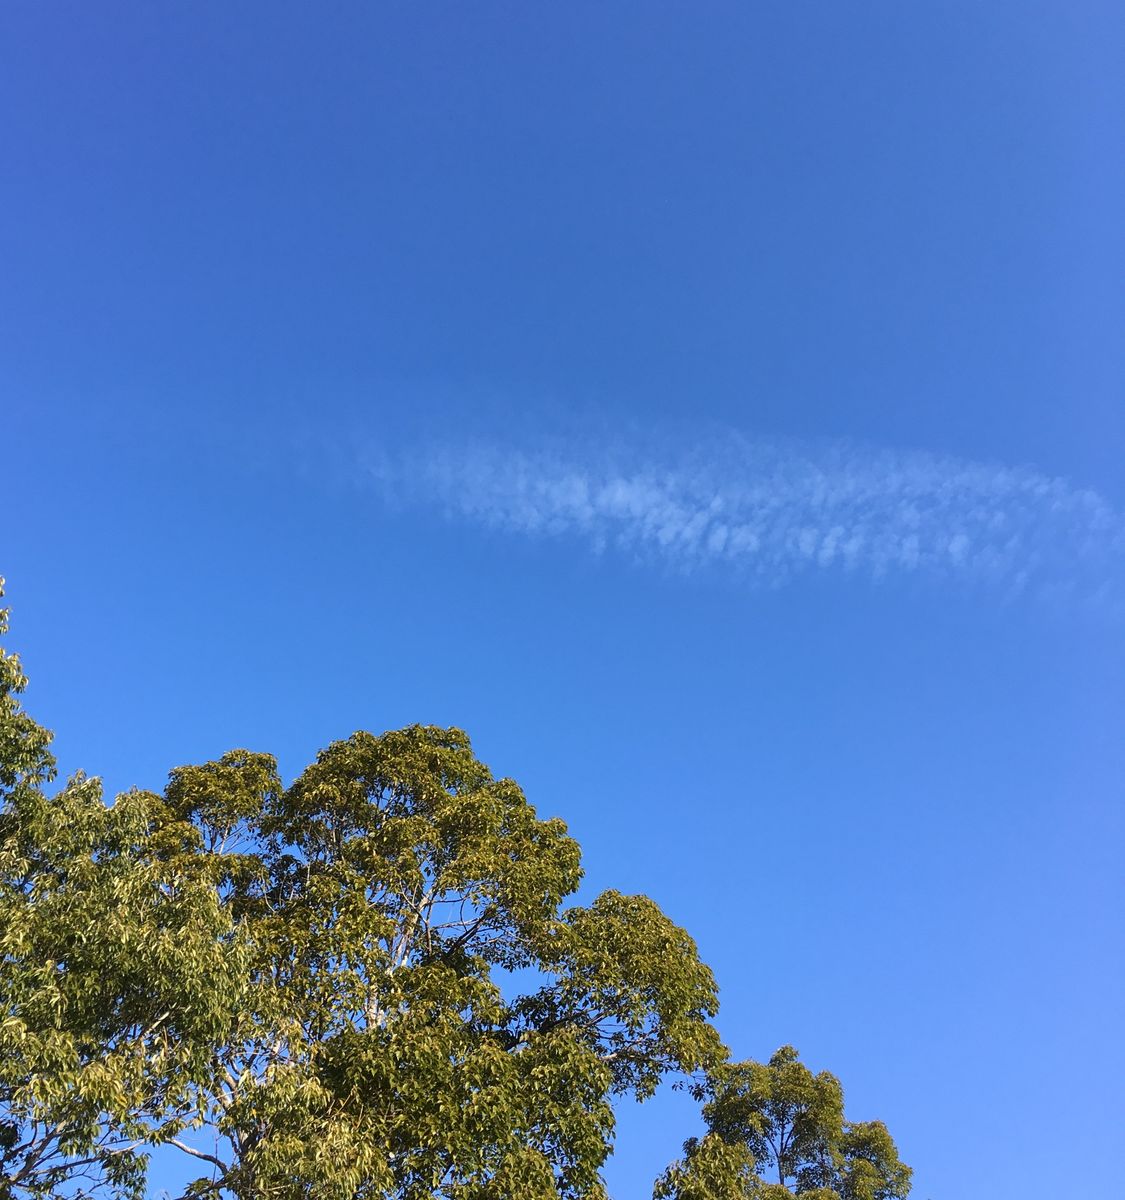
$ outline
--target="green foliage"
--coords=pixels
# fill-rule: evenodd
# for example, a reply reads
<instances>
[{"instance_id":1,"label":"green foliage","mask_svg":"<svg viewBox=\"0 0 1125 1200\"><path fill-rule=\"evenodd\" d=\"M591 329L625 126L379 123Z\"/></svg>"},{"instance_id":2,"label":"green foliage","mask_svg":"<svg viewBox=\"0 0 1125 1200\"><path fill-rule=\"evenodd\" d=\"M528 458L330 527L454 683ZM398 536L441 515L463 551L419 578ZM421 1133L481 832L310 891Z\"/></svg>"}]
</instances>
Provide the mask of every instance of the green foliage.
<instances>
[{"instance_id":1,"label":"green foliage","mask_svg":"<svg viewBox=\"0 0 1125 1200\"><path fill-rule=\"evenodd\" d=\"M0 648L0 801L6 802L11 798L29 790L34 790L55 777L55 762L49 750L51 735L24 712L19 699L28 684L18 656ZM9 612L8 608L0 608L0 636L7 635ZM4 580L0 576L0 600L4 594Z\"/></svg>"},{"instance_id":2,"label":"green foliage","mask_svg":"<svg viewBox=\"0 0 1125 1200\"><path fill-rule=\"evenodd\" d=\"M0 650L0 1195L7 1197L87 1194L100 1186L131 1197L142 1195L146 1139L187 1105L193 1080L205 1077L210 1065L209 1045L228 1025L241 973L232 962L231 924L208 881L174 869L153 853L153 834L164 806L160 798L132 792L107 808L98 781L77 776L50 798L42 789L54 774L49 735L23 712L18 701L26 683L16 658Z\"/></svg>"},{"instance_id":3,"label":"green foliage","mask_svg":"<svg viewBox=\"0 0 1125 1200\"><path fill-rule=\"evenodd\" d=\"M725 1140L712 1131L701 1138L691 1138L684 1144L684 1158L672 1164L656 1184L653 1192L654 1200L743 1200L764 1195L761 1182L754 1172L754 1158L744 1143Z\"/></svg>"},{"instance_id":4,"label":"green foliage","mask_svg":"<svg viewBox=\"0 0 1125 1200\"><path fill-rule=\"evenodd\" d=\"M719 1064L723 1052L709 1019L716 1009L715 984L690 939L646 899L607 892L588 907L562 907L581 877L578 847L559 820L541 820L513 781L493 778L460 730L415 726L378 736L360 732L325 749L288 790L280 788L271 760L239 751L215 763L173 771L165 798L170 816L199 833L193 855L203 860L252 956L247 1005L217 1056L216 1085L201 1094L197 1119L216 1128L230 1150L196 1186L199 1192L228 1190L236 1195L374 1197L596 1197L613 1127L612 1097L626 1091L644 1097L668 1071L690 1072Z\"/></svg>"},{"instance_id":5,"label":"green foliage","mask_svg":"<svg viewBox=\"0 0 1125 1200\"><path fill-rule=\"evenodd\" d=\"M782 1200L797 1194L810 1200L900 1200L910 1192L911 1169L900 1162L895 1144L882 1122L854 1123L845 1120L842 1089L837 1078L825 1071L815 1075L799 1061L796 1050L785 1045L765 1064L750 1061L725 1065L715 1070L699 1094L707 1099L703 1112L708 1129L706 1137L687 1141L683 1160L674 1164L657 1183L653 1196L678 1200Z\"/></svg>"}]
</instances>

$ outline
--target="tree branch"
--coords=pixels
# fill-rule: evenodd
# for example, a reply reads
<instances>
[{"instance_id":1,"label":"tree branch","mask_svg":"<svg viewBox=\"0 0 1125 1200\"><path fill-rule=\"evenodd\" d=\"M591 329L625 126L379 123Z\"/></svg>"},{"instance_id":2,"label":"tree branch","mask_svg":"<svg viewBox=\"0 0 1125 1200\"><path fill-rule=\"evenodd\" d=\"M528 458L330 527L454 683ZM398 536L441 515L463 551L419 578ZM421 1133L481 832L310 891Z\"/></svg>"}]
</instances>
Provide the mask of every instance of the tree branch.
<instances>
[{"instance_id":1,"label":"tree branch","mask_svg":"<svg viewBox=\"0 0 1125 1200\"><path fill-rule=\"evenodd\" d=\"M225 1173L229 1173L231 1167L216 1156L189 1146L175 1138L169 1138L168 1143L190 1155L210 1163Z\"/></svg>"}]
</instances>

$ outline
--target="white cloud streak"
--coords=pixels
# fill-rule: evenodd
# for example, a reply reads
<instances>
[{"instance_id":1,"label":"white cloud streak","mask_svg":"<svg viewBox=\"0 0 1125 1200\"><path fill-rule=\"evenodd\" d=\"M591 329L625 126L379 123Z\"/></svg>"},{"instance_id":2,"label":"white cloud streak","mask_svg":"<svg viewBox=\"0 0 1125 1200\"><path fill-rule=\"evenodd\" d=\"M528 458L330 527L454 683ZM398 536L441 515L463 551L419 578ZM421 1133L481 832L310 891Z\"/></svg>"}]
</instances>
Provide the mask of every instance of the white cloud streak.
<instances>
[{"instance_id":1,"label":"white cloud streak","mask_svg":"<svg viewBox=\"0 0 1125 1200\"><path fill-rule=\"evenodd\" d=\"M659 448L655 453L572 444L531 450L490 443L440 444L405 453L368 452L362 472L391 502L437 506L447 517L521 535L574 539L599 552L617 551L685 573L718 566L762 586L778 586L810 572L846 572L878 579L891 574L916 573L986 584L1008 594L1065 595L1086 600L1112 600L1121 590L1125 560L1125 520L1103 497L1029 469L986 464L920 453L873 450L841 443L817 446L730 436L693 450Z\"/></svg>"}]
</instances>

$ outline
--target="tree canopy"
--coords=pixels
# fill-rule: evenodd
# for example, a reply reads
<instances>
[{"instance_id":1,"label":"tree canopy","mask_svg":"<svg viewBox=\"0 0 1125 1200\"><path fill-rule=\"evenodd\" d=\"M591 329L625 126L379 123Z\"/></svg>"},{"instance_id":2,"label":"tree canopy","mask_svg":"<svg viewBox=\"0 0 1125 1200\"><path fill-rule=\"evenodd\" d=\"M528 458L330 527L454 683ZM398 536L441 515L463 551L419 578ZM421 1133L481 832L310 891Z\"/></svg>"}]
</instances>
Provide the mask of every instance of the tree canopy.
<instances>
[{"instance_id":1,"label":"tree canopy","mask_svg":"<svg viewBox=\"0 0 1125 1200\"><path fill-rule=\"evenodd\" d=\"M329 746L287 787L272 756L243 750L172 771L163 794L132 790L106 805L98 781L79 774L54 791L50 737L20 706L26 680L17 657L0 650L0 1200L102 1194L133 1200L144 1195L147 1157L155 1146L173 1147L199 1168L183 1195L288 1200L563 1200L605 1197L601 1169L612 1144L616 1098L650 1096L666 1076L695 1082L709 1130L658 1183L656 1194L689 1200L763 1194L759 1169L773 1161L782 1192L874 1200L903 1196L909 1180L882 1125L848 1125L833 1077L811 1075L785 1050L767 1064L729 1064L715 1027L717 988L692 939L647 898L606 890L586 905L571 902L582 878L579 848L560 819L542 819L513 780L493 777L461 730L417 725L376 736L362 731Z\"/></svg>"},{"instance_id":2,"label":"tree canopy","mask_svg":"<svg viewBox=\"0 0 1125 1200\"><path fill-rule=\"evenodd\" d=\"M911 1170L899 1161L897 1149L885 1126L879 1121L856 1123L845 1120L842 1088L837 1078L828 1072L812 1073L791 1046L783 1046L765 1064L751 1061L725 1064L712 1072L698 1094L706 1100L703 1112L708 1132L685 1143L683 1159L672 1165L656 1186L655 1197L679 1200L782 1200L795 1195L814 1200L899 1200L909 1194Z\"/></svg>"}]
</instances>

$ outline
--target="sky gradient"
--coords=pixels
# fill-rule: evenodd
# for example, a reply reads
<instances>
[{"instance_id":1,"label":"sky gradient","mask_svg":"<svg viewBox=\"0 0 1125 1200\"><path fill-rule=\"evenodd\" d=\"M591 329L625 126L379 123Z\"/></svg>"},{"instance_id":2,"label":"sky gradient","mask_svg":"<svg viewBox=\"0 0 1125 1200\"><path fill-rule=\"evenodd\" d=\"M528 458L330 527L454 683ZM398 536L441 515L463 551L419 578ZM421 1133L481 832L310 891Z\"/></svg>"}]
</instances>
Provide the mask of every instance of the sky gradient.
<instances>
[{"instance_id":1,"label":"sky gradient","mask_svg":"<svg viewBox=\"0 0 1125 1200\"><path fill-rule=\"evenodd\" d=\"M1125 74L1125 13L1113 3L385 5L10 3L0 23L0 459L5 487L0 547L33 714L56 730L62 767L103 775L108 789L161 786L169 768L242 746L276 753L288 778L333 738L420 721L464 726L485 762L518 780L542 814L563 816L586 852L586 895L610 886L650 894L696 937L721 986L720 1030L736 1056L765 1057L785 1041L842 1079L852 1116L885 1119L915 1174L918 1200L1077 1195L1119 1178L1125 1089L1122 781L1125 777ZM616 1200L641 1197L695 1126L691 1103L671 1092L623 1114L607 1177ZM162 1160L153 1191L177 1180Z\"/></svg>"}]
</instances>

